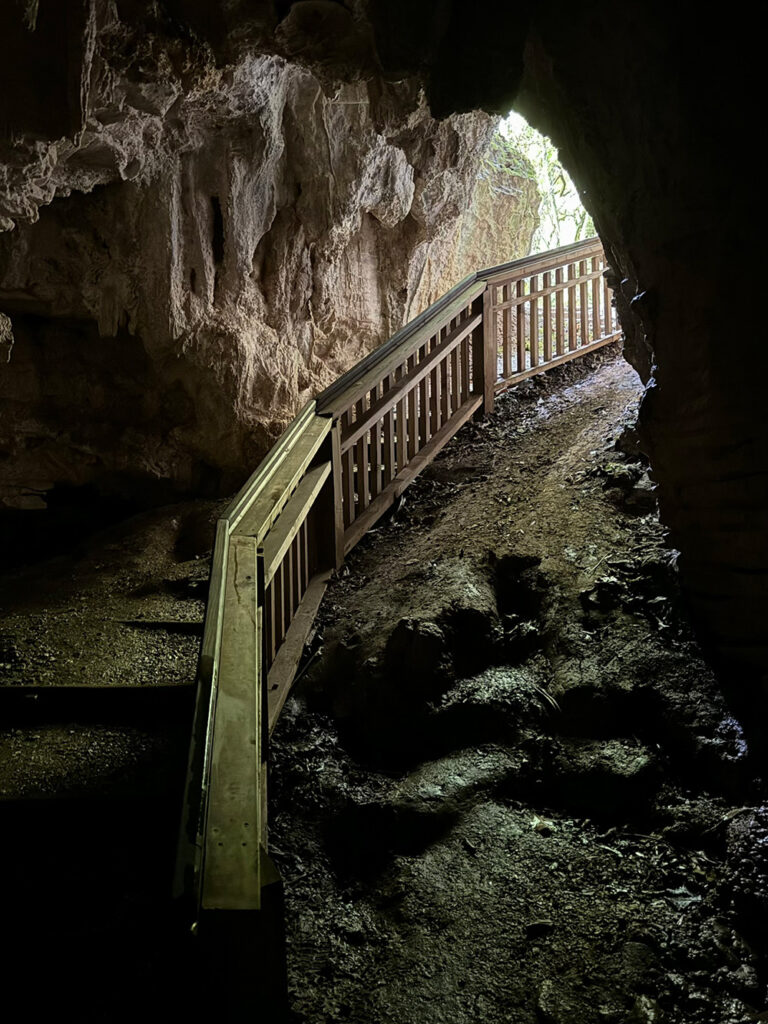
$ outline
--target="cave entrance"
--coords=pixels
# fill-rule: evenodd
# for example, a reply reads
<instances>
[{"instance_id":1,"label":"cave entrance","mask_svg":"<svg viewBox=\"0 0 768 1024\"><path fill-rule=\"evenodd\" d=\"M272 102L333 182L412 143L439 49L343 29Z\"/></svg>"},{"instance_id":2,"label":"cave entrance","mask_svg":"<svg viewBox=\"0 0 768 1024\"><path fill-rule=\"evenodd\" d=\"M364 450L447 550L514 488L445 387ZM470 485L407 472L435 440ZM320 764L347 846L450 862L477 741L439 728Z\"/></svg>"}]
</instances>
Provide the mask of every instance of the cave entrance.
<instances>
[{"instance_id":1,"label":"cave entrance","mask_svg":"<svg viewBox=\"0 0 768 1024\"><path fill-rule=\"evenodd\" d=\"M592 217L583 205L577 188L561 160L557 149L551 139L541 133L520 114L513 110L501 121L491 143L490 158L499 162L518 176L534 180L539 193L538 225L532 239L530 253L547 251L594 236L596 232Z\"/></svg>"}]
</instances>

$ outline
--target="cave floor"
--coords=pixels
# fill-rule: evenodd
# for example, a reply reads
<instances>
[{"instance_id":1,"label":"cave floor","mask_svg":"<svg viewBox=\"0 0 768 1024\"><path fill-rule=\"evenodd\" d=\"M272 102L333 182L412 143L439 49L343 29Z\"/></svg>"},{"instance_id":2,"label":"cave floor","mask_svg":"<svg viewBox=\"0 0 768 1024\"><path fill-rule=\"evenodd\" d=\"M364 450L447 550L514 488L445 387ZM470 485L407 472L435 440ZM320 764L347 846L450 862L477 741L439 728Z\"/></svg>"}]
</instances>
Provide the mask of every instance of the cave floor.
<instances>
[{"instance_id":1,"label":"cave floor","mask_svg":"<svg viewBox=\"0 0 768 1024\"><path fill-rule=\"evenodd\" d=\"M327 590L304 672L276 728L272 750L270 842L287 889L289 986L295 1020L304 1024L502 1024L732 1024L767 1019L762 918L766 908L766 819L746 746L690 633L648 475L632 429L642 388L634 372L614 351L531 380L500 399L493 417L467 426L406 494L404 503L357 547Z\"/></svg>"},{"instance_id":2,"label":"cave floor","mask_svg":"<svg viewBox=\"0 0 768 1024\"><path fill-rule=\"evenodd\" d=\"M605 352L528 381L500 399L493 417L468 425L406 493L404 503L357 547L327 591L302 673L273 736L270 847L285 880L291 1003L296 1024L501 1024L738 1024L765 1019L765 917L768 906L768 818L745 744L689 631L653 494L631 427L641 391L636 376L614 353ZM201 1010L168 902L210 545L220 503L199 501L144 513L84 541L66 555L5 573L0 579L0 795L5 932L14 947L4 963L8 985L21 993L25 1020L50 1020L67 1008L83 1021L196 1019Z\"/></svg>"}]
</instances>

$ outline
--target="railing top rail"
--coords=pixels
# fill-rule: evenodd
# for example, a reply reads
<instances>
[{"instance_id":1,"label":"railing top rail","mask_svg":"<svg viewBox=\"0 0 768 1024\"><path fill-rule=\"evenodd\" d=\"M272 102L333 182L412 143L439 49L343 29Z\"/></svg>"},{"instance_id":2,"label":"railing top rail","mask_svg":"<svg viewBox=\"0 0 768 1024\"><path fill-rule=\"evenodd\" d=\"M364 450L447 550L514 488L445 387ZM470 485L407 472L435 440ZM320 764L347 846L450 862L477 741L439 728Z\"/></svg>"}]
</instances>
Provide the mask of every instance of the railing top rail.
<instances>
[{"instance_id":1,"label":"railing top rail","mask_svg":"<svg viewBox=\"0 0 768 1024\"><path fill-rule=\"evenodd\" d=\"M293 448L296 441L300 438L316 411L316 400L310 400L289 425L224 511L221 517L229 521L231 531L236 528L247 511L262 494L276 472Z\"/></svg>"},{"instance_id":2,"label":"railing top rail","mask_svg":"<svg viewBox=\"0 0 768 1024\"><path fill-rule=\"evenodd\" d=\"M526 272L534 267L545 266L554 266L571 262L582 254L586 256L598 251L602 251L602 244L598 236L572 243L544 253L533 254L499 265L478 271L476 275L478 279L488 280L492 278L507 278L517 275L526 276Z\"/></svg>"},{"instance_id":3,"label":"railing top rail","mask_svg":"<svg viewBox=\"0 0 768 1024\"><path fill-rule=\"evenodd\" d=\"M322 414L332 405L340 394L349 389L395 350L403 347L417 332L431 321L438 318L463 292L477 282L478 276L475 272L466 277L440 298L374 350L317 396L318 411Z\"/></svg>"},{"instance_id":4,"label":"railing top rail","mask_svg":"<svg viewBox=\"0 0 768 1024\"><path fill-rule=\"evenodd\" d=\"M386 362L392 362L392 369L436 332L435 324L449 320L484 290L485 282L479 282L477 274L470 274L441 298L416 317L318 396L317 407L319 414L336 413L374 386L388 371L382 366Z\"/></svg>"},{"instance_id":5,"label":"railing top rail","mask_svg":"<svg viewBox=\"0 0 768 1024\"><path fill-rule=\"evenodd\" d=\"M515 274L525 276L526 272L553 267L579 257L591 255L601 249L600 238L595 237L566 245L542 254L534 254L470 274L439 299L368 355L317 396L317 412L321 415L337 409L342 395L347 396L358 390L363 394L369 376L374 387L374 371L391 355L401 350L405 351L427 325L440 318L454 302L480 282L495 278L507 278Z\"/></svg>"}]
</instances>

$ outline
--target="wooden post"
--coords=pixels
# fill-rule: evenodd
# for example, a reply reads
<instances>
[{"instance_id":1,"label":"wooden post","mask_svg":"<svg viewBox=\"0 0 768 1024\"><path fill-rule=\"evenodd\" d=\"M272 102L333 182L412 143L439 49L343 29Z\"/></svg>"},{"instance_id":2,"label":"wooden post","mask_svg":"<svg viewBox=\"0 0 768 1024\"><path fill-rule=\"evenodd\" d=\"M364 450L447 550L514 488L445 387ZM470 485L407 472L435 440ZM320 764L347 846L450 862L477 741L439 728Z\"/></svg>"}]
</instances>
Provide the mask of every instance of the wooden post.
<instances>
[{"instance_id":1,"label":"wooden post","mask_svg":"<svg viewBox=\"0 0 768 1024\"><path fill-rule=\"evenodd\" d=\"M577 341L577 315L576 288L575 284L569 284L568 293L568 325L569 351L574 351L578 348ZM575 282L576 274L576 265L572 263L568 265L568 282Z\"/></svg>"},{"instance_id":2,"label":"wooden post","mask_svg":"<svg viewBox=\"0 0 768 1024\"><path fill-rule=\"evenodd\" d=\"M527 368L525 342L525 302L519 301L516 307L517 317L516 316L517 332L517 362L516 373L524 372ZM522 300L525 293L523 281L521 279L516 282L516 296L518 300Z\"/></svg>"},{"instance_id":3,"label":"wooden post","mask_svg":"<svg viewBox=\"0 0 768 1024\"><path fill-rule=\"evenodd\" d=\"M341 449L341 424L338 420L332 425L331 436L331 446L333 509L333 516L328 528L332 531L333 539L333 568L339 570L343 564L344 556L344 543L345 521L343 506L344 476Z\"/></svg>"},{"instance_id":4,"label":"wooden post","mask_svg":"<svg viewBox=\"0 0 768 1024\"><path fill-rule=\"evenodd\" d=\"M549 362L552 358L552 352L551 329L552 324L551 317L551 294L546 294L543 298L543 358L544 362ZM551 274L548 272L543 275L543 290L548 293L551 286Z\"/></svg>"},{"instance_id":5,"label":"wooden post","mask_svg":"<svg viewBox=\"0 0 768 1024\"><path fill-rule=\"evenodd\" d=\"M580 298L580 310L581 346L585 345L589 342L588 331L588 283L585 279L587 272L587 262L583 260L579 262L579 278L582 280L579 286Z\"/></svg>"},{"instance_id":6,"label":"wooden post","mask_svg":"<svg viewBox=\"0 0 768 1024\"><path fill-rule=\"evenodd\" d=\"M494 410L495 394L495 384L497 376L497 350L496 317L493 301L493 285L487 286L483 294L483 402L482 409L483 415L487 415Z\"/></svg>"},{"instance_id":7,"label":"wooden post","mask_svg":"<svg viewBox=\"0 0 768 1024\"><path fill-rule=\"evenodd\" d=\"M564 310L563 291L562 287L558 287L555 296L555 333L556 337L555 348L555 355L559 356L563 355L565 351L564 334ZM555 275L556 286L562 286L563 282L563 269L561 267L556 270Z\"/></svg>"},{"instance_id":8,"label":"wooden post","mask_svg":"<svg viewBox=\"0 0 768 1024\"><path fill-rule=\"evenodd\" d=\"M483 321L473 330L470 341L471 347L471 372L472 376L470 389L473 394L483 395L485 386L484 367L484 322ZM472 308L474 313L482 312L484 315L485 297L485 293L474 300ZM474 418L482 418L483 412L482 404L476 413Z\"/></svg>"},{"instance_id":9,"label":"wooden post","mask_svg":"<svg viewBox=\"0 0 768 1024\"><path fill-rule=\"evenodd\" d=\"M508 378L512 373L511 364L511 315L512 311L510 306L505 306L502 316L502 375L504 379ZM502 287L502 301L506 303L511 299L511 291L508 283Z\"/></svg>"},{"instance_id":10,"label":"wooden post","mask_svg":"<svg viewBox=\"0 0 768 1024\"><path fill-rule=\"evenodd\" d=\"M601 323L600 304L601 280L599 276L595 276L592 282L592 296L591 309L592 313L591 326L591 341L598 340L601 336ZM599 257L593 257L591 263L592 273L599 273Z\"/></svg>"},{"instance_id":11,"label":"wooden post","mask_svg":"<svg viewBox=\"0 0 768 1024\"><path fill-rule=\"evenodd\" d=\"M529 332L530 362L531 368L538 366L539 362L539 334L538 311L538 299L532 298L529 303L530 313ZM534 294L537 290L537 277L530 277L529 293Z\"/></svg>"}]
</instances>

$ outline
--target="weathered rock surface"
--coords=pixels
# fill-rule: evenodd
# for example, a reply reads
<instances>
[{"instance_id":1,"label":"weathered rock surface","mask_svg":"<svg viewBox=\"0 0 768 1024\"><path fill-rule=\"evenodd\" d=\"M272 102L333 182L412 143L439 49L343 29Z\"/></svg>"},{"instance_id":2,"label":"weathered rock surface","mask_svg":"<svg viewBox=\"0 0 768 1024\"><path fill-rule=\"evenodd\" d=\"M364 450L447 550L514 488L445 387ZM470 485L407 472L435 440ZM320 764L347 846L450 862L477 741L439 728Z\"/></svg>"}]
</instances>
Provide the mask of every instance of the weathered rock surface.
<instances>
[{"instance_id":1,"label":"weathered rock surface","mask_svg":"<svg viewBox=\"0 0 768 1024\"><path fill-rule=\"evenodd\" d=\"M703 19L698 6L645 0L520 6L485 0L468 15L465 5L394 3L389 0L212 3L199 0L99 0L43 5L33 1L4 5L0 25L9 55L0 72L2 227L34 218L36 209L57 197L34 230L18 230L3 258L2 308L13 316L18 350L29 347L21 318L58 312L57 331L127 328L129 335L114 351L69 336L72 348L110 363L129 351L136 365L120 369L105 392L85 386L68 407L72 379L61 375L61 349L22 366L3 394L21 396L6 427L7 479L29 485L34 466L41 483L128 470L194 485L238 476L304 396L423 302L441 274L426 262L431 247L468 206L473 161L490 129L488 118L456 111L508 111L513 101L557 144L608 249L629 356L648 383L640 429L691 606L745 702L759 708L768 689L765 623L768 606L768 440L763 391L768 361L761 320L748 301L762 289L762 230L737 152L761 121L758 37L741 18ZM88 230L86 214L66 220L76 205L108 207ZM438 125L418 97L423 82L433 114L449 118ZM139 280L132 268L151 254Z\"/></svg>"},{"instance_id":2,"label":"weathered rock surface","mask_svg":"<svg viewBox=\"0 0 768 1024\"><path fill-rule=\"evenodd\" d=\"M482 261L505 260L526 252L535 226L536 189L531 180L479 181L480 161L494 129L494 117L477 112L437 121L431 116L418 80L341 82L274 55L240 53L222 64L209 45L169 24L122 20L123 5L95 3L91 46L80 55L90 74L80 129L61 138L0 147L0 226L10 229L0 239L0 306L12 319L17 345L0 383L7 410L0 441L6 456L1 492L7 505L23 505L58 482L140 486L141 479L185 490L217 490L238 484L300 405Z\"/></svg>"}]
</instances>

